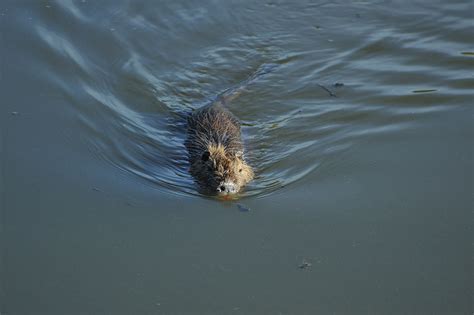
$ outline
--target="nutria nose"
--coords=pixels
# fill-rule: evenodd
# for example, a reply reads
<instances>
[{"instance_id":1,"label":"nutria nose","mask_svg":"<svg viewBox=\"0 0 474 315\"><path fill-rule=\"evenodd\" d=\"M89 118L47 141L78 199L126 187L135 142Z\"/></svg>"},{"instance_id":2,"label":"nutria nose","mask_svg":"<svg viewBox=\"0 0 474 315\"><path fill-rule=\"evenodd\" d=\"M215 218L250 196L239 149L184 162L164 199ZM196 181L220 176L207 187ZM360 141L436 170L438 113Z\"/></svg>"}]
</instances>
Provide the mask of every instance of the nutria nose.
<instances>
[{"instance_id":1,"label":"nutria nose","mask_svg":"<svg viewBox=\"0 0 474 315\"><path fill-rule=\"evenodd\" d=\"M228 182L224 182L219 185L217 189L217 192L222 193L234 193L236 192L236 188L234 183Z\"/></svg>"}]
</instances>

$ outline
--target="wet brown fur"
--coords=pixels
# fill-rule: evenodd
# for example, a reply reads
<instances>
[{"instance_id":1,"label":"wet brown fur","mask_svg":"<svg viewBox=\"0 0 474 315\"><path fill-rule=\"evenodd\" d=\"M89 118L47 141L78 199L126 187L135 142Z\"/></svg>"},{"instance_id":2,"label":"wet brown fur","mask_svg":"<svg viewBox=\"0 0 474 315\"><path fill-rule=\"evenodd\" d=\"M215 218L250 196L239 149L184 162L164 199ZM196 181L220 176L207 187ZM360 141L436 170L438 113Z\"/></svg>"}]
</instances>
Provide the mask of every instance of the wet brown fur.
<instances>
[{"instance_id":1,"label":"wet brown fur","mask_svg":"<svg viewBox=\"0 0 474 315\"><path fill-rule=\"evenodd\" d=\"M254 174L252 168L245 162L243 154L243 145L241 137L240 123L236 117L225 108L222 100L205 106L199 109L188 118L188 136L185 144L188 150L190 166L190 172L204 191L208 192L215 193L218 186L225 181L229 181L234 183L237 192L253 179Z\"/></svg>"}]
</instances>

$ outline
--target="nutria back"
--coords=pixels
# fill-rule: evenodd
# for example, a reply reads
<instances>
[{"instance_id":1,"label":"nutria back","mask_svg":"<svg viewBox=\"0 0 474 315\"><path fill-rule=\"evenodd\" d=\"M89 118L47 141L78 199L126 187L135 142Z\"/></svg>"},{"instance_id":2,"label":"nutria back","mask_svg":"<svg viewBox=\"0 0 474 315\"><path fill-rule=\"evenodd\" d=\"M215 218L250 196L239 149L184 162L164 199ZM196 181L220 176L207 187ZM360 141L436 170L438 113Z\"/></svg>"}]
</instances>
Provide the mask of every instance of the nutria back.
<instances>
[{"instance_id":1,"label":"nutria back","mask_svg":"<svg viewBox=\"0 0 474 315\"><path fill-rule=\"evenodd\" d=\"M252 180L254 174L252 168L244 161L244 148L241 136L240 121L224 106L224 100L220 99L197 110L188 117L188 132L185 144L188 150L190 166L190 172L203 191L214 194L233 194L239 192L248 182Z\"/></svg>"}]
</instances>

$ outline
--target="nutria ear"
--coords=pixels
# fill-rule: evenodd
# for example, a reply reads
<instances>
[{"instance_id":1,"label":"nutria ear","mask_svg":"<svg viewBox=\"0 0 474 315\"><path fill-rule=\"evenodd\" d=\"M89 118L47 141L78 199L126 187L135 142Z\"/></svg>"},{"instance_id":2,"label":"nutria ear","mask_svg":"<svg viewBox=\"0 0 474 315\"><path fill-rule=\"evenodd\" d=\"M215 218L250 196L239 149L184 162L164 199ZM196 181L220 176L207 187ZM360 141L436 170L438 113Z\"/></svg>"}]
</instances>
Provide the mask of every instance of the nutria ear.
<instances>
[{"instance_id":1,"label":"nutria ear","mask_svg":"<svg viewBox=\"0 0 474 315\"><path fill-rule=\"evenodd\" d=\"M239 158L243 158L243 154L244 155L242 150L237 151L235 152L235 156Z\"/></svg>"}]
</instances>

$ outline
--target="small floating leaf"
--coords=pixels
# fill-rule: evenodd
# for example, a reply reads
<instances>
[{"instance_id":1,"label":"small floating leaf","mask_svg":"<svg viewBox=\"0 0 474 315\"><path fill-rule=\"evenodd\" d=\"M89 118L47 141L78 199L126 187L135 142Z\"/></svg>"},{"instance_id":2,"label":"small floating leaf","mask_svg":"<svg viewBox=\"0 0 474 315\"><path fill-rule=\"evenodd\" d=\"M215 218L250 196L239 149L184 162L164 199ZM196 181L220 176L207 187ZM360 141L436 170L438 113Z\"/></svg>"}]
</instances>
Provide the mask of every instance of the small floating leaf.
<instances>
[{"instance_id":1,"label":"small floating leaf","mask_svg":"<svg viewBox=\"0 0 474 315\"><path fill-rule=\"evenodd\" d=\"M421 90L413 90L412 93L426 93L438 91L435 89L423 89Z\"/></svg>"},{"instance_id":2,"label":"small floating leaf","mask_svg":"<svg viewBox=\"0 0 474 315\"><path fill-rule=\"evenodd\" d=\"M474 52L461 52L462 55L473 56L474 56Z\"/></svg>"}]
</instances>

